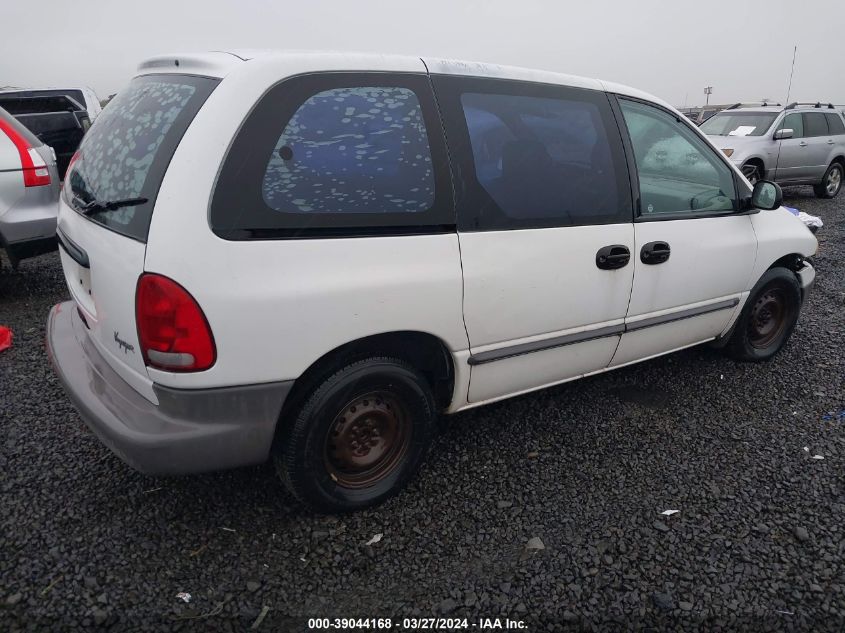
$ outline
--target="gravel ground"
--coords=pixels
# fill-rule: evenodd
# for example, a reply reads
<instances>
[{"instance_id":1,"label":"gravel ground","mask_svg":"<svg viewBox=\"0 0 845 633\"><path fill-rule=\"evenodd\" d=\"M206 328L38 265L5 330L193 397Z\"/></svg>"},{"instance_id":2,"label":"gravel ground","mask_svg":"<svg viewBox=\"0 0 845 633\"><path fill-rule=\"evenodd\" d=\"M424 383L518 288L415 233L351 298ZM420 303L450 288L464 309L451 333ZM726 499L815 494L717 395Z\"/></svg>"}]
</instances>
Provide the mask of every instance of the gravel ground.
<instances>
[{"instance_id":1,"label":"gravel ground","mask_svg":"<svg viewBox=\"0 0 845 633\"><path fill-rule=\"evenodd\" d=\"M256 630L306 631L306 616L368 617L467 616L471 627L480 617L520 619L533 631L578 627L610 631L634 624L648 629L769 630L839 630L845 628L845 365L845 264L845 194L836 201L816 201L808 189L787 190L787 203L823 217L816 289L787 348L769 365L736 364L705 346L449 418L422 472L406 492L377 509L341 518L308 515L282 490L269 466L192 477L157 479L134 473L87 432L53 375L43 345L47 310L67 295L56 254L25 262L17 273L0 272L0 322L15 330L15 347L0 354L0 630L109 627L113 630L248 630L265 606L270 608ZM539 537L545 549L525 549L531 538ZM179 592L192 593L190 604L176 598Z\"/></svg>"}]
</instances>

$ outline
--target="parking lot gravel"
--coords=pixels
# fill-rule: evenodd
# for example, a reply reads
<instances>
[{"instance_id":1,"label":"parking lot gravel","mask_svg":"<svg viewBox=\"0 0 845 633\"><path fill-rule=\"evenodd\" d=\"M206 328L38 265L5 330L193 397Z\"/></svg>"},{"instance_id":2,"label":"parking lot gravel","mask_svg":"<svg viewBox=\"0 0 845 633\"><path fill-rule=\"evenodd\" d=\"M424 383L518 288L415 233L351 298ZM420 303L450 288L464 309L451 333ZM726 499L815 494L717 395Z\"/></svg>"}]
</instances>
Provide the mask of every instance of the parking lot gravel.
<instances>
[{"instance_id":1,"label":"parking lot gravel","mask_svg":"<svg viewBox=\"0 0 845 633\"><path fill-rule=\"evenodd\" d=\"M0 323L14 329L14 346L0 356L0 630L214 630L305 631L308 617L388 617L401 626L403 618L442 616L468 620L468 629L478 629L482 618L511 618L533 631L576 629L845 630L845 194L833 201L816 200L809 189L786 190L787 204L822 217L815 290L786 349L768 364L739 364L704 346L447 418L422 472L405 492L377 509L339 517L311 515L300 509L280 486L270 465L192 477L152 478L133 472L87 431L53 374L43 345L48 308L68 296L56 253L0 271Z\"/></svg>"}]
</instances>

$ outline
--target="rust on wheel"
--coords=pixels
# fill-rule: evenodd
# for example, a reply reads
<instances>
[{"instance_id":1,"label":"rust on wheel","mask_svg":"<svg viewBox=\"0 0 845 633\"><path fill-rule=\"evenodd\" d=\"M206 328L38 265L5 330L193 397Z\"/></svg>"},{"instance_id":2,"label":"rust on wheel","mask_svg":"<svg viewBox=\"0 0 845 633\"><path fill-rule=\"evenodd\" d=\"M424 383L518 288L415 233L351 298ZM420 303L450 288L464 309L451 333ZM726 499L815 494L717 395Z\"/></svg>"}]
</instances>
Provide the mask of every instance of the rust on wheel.
<instances>
[{"instance_id":1,"label":"rust on wheel","mask_svg":"<svg viewBox=\"0 0 845 633\"><path fill-rule=\"evenodd\" d=\"M787 299L783 290L779 288L772 288L767 290L758 297L750 313L748 338L751 345L756 348L763 349L772 344L781 334L786 327L788 312Z\"/></svg>"},{"instance_id":2,"label":"rust on wheel","mask_svg":"<svg viewBox=\"0 0 845 633\"><path fill-rule=\"evenodd\" d=\"M384 391L375 391L356 398L347 404L335 418L329 429L324 448L324 463L331 477L339 486L355 489L371 486L394 472L407 452L410 443L411 431L410 419L406 408L395 395Z\"/></svg>"}]
</instances>

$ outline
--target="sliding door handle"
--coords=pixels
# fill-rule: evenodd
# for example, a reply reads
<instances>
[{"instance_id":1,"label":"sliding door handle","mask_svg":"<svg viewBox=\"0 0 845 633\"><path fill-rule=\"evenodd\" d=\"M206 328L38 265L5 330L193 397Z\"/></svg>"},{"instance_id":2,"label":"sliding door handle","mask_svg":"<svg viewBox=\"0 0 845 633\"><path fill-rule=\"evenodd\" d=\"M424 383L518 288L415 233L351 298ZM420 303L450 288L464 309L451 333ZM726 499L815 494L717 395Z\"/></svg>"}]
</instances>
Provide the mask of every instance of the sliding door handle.
<instances>
[{"instance_id":1,"label":"sliding door handle","mask_svg":"<svg viewBox=\"0 0 845 633\"><path fill-rule=\"evenodd\" d=\"M602 248L596 253L596 266L601 269L612 270L622 268L628 264L630 260L630 251L625 245L610 245Z\"/></svg>"}]
</instances>

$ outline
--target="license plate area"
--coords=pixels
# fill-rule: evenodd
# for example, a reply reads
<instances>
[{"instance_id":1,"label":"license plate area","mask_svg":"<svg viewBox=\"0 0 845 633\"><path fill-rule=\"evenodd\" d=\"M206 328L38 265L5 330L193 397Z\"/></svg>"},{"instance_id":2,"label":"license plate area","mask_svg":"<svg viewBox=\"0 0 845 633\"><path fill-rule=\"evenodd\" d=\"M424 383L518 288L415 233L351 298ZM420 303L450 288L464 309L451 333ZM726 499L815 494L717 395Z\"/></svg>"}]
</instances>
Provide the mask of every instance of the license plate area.
<instances>
[{"instance_id":1,"label":"license plate area","mask_svg":"<svg viewBox=\"0 0 845 633\"><path fill-rule=\"evenodd\" d=\"M87 317L96 320L96 312L91 281L91 268L86 268L81 266L66 253L61 246L59 250L67 285L73 298L76 302L84 311Z\"/></svg>"}]
</instances>

